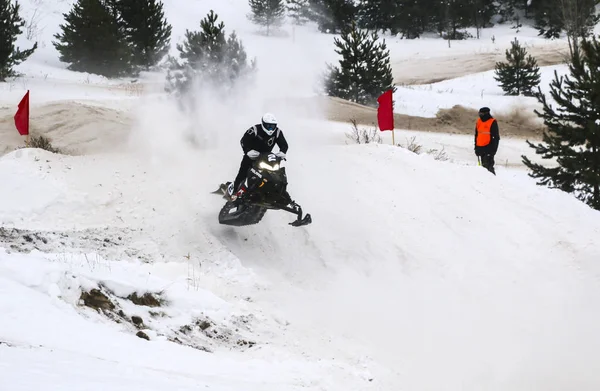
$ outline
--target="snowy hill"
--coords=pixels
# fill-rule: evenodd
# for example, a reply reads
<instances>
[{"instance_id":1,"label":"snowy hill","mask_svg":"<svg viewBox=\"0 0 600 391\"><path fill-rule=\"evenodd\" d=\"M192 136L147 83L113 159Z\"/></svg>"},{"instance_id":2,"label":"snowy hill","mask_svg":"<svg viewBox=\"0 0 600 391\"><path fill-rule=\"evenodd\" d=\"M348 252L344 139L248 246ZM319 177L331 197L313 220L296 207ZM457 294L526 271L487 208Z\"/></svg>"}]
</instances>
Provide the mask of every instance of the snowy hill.
<instances>
[{"instance_id":1,"label":"snowy hill","mask_svg":"<svg viewBox=\"0 0 600 391\"><path fill-rule=\"evenodd\" d=\"M185 118L159 93L163 75L145 73L138 84L67 71L49 42L71 1L23 1L27 16L37 9L44 26L38 37L46 44L18 69L26 74L15 81L0 84L0 320L0 390L250 390L512 390L596 390L600 388L597 302L600 297L600 215L568 194L535 185L520 166L520 154L531 153L521 138L502 138L496 178L477 165L472 152L472 136L398 129L395 138L402 143L414 135L424 148L445 148L449 161L391 146L388 131L382 144L346 145L347 123L327 121L331 109L316 98L313 87L326 61L335 61L331 38L307 27L284 27L286 34L265 38L246 20L247 4L242 0L164 1L176 42L212 8L238 33L250 54L258 58L260 81L250 97L241 92L234 102L205 101L196 118ZM432 119L440 108L490 106L500 114L537 104L529 98L505 98L494 84L485 62L509 46L515 30L501 26L484 31L484 39L453 43L452 47L431 37L409 42L388 37L398 80L428 80L427 84L398 86L396 111ZM288 226L293 216L269 210L260 225L236 229L219 225L216 215L224 200L209 193L237 172L240 156L238 138L266 109L276 112L290 144L287 165L291 194L315 220L302 229ZM50 135L55 145L73 154L54 154L36 149L15 149L22 141L11 123L17 102L28 88L32 94L32 131ZM564 48L564 42L545 42L526 28L517 36L533 48L546 53ZM464 65L462 74L435 68L453 58ZM544 84L555 69L564 71L564 64L544 68ZM200 142L196 148L186 141L190 131Z\"/></svg>"}]
</instances>

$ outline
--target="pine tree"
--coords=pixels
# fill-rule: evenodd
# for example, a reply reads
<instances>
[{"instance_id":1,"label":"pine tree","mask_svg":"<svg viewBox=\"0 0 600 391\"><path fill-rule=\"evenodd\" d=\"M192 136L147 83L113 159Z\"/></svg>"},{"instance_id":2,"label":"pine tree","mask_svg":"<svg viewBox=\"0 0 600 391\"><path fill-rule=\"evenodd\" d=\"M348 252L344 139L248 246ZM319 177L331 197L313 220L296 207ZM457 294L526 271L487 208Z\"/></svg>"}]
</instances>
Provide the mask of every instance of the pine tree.
<instances>
[{"instance_id":1,"label":"pine tree","mask_svg":"<svg viewBox=\"0 0 600 391\"><path fill-rule=\"evenodd\" d=\"M434 1L431 5L430 13L431 25L444 39L453 40L468 38L469 34L459 30L468 27L472 24L471 6L467 3L471 0L441 0L439 1Z\"/></svg>"},{"instance_id":2,"label":"pine tree","mask_svg":"<svg viewBox=\"0 0 600 391\"><path fill-rule=\"evenodd\" d=\"M310 6L308 0L286 0L286 7L288 15L292 20L294 24L299 25L303 25L310 20Z\"/></svg>"},{"instance_id":3,"label":"pine tree","mask_svg":"<svg viewBox=\"0 0 600 391\"><path fill-rule=\"evenodd\" d=\"M548 39L552 39L559 38L561 32L564 28L564 22L561 16L560 12L558 12L560 0L546 0L542 1L533 1L531 8L535 15L535 23L534 27L538 30L538 35L542 36Z\"/></svg>"},{"instance_id":4,"label":"pine tree","mask_svg":"<svg viewBox=\"0 0 600 391\"><path fill-rule=\"evenodd\" d=\"M522 156L524 164L531 170L530 176L539 179L538 184L560 189L566 192L573 193L580 199L600 211L600 44L594 36L592 39L581 41L581 51L574 52L569 65L569 75L559 78L555 70L555 77L550 86L550 95L557 105L557 109L551 106L539 88L536 96L543 107L543 112L534 111L543 119L547 129L543 136L543 143L535 145L528 141L526 142L544 159L555 159L558 165L554 167L547 167L531 162L527 157Z\"/></svg>"},{"instance_id":5,"label":"pine tree","mask_svg":"<svg viewBox=\"0 0 600 391\"><path fill-rule=\"evenodd\" d=\"M284 18L286 9L283 0L249 0L249 4L252 12L249 18L255 23L267 27L267 35L269 35L270 27L273 26L280 26Z\"/></svg>"},{"instance_id":6,"label":"pine tree","mask_svg":"<svg viewBox=\"0 0 600 391\"><path fill-rule=\"evenodd\" d=\"M193 88L196 83L210 85L225 90L232 86L238 78L251 74L255 69L255 62L248 63L246 51L234 32L226 38L224 22L218 22L218 15L211 10L200 23L201 31L192 31L186 30L184 43L176 45L181 61L174 58L169 59L171 63L167 78L167 91L175 93L180 96L194 92Z\"/></svg>"},{"instance_id":7,"label":"pine tree","mask_svg":"<svg viewBox=\"0 0 600 391\"><path fill-rule=\"evenodd\" d=\"M477 30L477 38L480 38L481 31L490 21L493 16L499 11L496 0L468 0L467 5L472 15L471 24L475 26Z\"/></svg>"},{"instance_id":8,"label":"pine tree","mask_svg":"<svg viewBox=\"0 0 600 391\"><path fill-rule=\"evenodd\" d=\"M68 69L76 71L87 72L102 75L108 77L116 77L132 75L132 61L131 48L127 42L125 33L120 26L118 11L114 8L114 3L100 0L77 0L70 12L64 15L66 24L60 26L62 32L54 35L58 42L52 42L60 54L60 60L69 64Z\"/></svg>"},{"instance_id":9,"label":"pine tree","mask_svg":"<svg viewBox=\"0 0 600 391\"><path fill-rule=\"evenodd\" d=\"M132 47L133 57L134 64L148 70L155 65L166 55L170 48L170 39L172 31L172 27L168 24L164 15L163 4L161 1L153 0L116 0L116 5L118 9L128 40Z\"/></svg>"},{"instance_id":10,"label":"pine tree","mask_svg":"<svg viewBox=\"0 0 600 391\"><path fill-rule=\"evenodd\" d=\"M403 38L412 39L419 38L426 28L429 9L424 6L423 0L399 0L396 2L397 6L397 10L393 19L394 29L399 31L402 35Z\"/></svg>"},{"instance_id":11,"label":"pine tree","mask_svg":"<svg viewBox=\"0 0 600 391\"><path fill-rule=\"evenodd\" d=\"M397 26L396 19L399 14L399 2L396 0L359 0L357 14L358 12L359 27L371 30L389 30L393 34L397 34Z\"/></svg>"},{"instance_id":12,"label":"pine tree","mask_svg":"<svg viewBox=\"0 0 600 391\"><path fill-rule=\"evenodd\" d=\"M532 89L540 84L540 71L536 60L531 55L527 55L526 49L521 47L516 37L511 43L511 49L506 50L506 58L507 62L497 62L495 68L495 80L498 81L506 95L522 95L529 96L533 95Z\"/></svg>"},{"instance_id":13,"label":"pine tree","mask_svg":"<svg viewBox=\"0 0 600 391\"><path fill-rule=\"evenodd\" d=\"M318 24L319 31L334 34L349 26L356 17L357 13L357 8L355 5L353 0L309 0L310 12L310 19Z\"/></svg>"},{"instance_id":14,"label":"pine tree","mask_svg":"<svg viewBox=\"0 0 600 391\"><path fill-rule=\"evenodd\" d=\"M5 81L7 77L12 77L16 75L13 69L13 67L26 60L37 48L37 41L32 48L22 51L14 46L17 38L21 33L22 28L26 22L19 16L20 6L18 2L13 3L12 0L0 0L0 81Z\"/></svg>"},{"instance_id":15,"label":"pine tree","mask_svg":"<svg viewBox=\"0 0 600 391\"><path fill-rule=\"evenodd\" d=\"M520 12L524 10L527 11L525 17L527 17L527 12L529 8L528 0L500 0L496 2L498 4L496 11L500 15L502 19L501 23L506 22L512 22L513 24L512 28L516 29L520 29L522 26Z\"/></svg>"},{"instance_id":16,"label":"pine tree","mask_svg":"<svg viewBox=\"0 0 600 391\"><path fill-rule=\"evenodd\" d=\"M516 4L520 0L499 0L498 3L498 10L497 8L498 14L502 17L501 22L511 21L514 20L515 15L516 11Z\"/></svg>"},{"instance_id":17,"label":"pine tree","mask_svg":"<svg viewBox=\"0 0 600 391\"><path fill-rule=\"evenodd\" d=\"M445 16L446 22L446 39L457 40L464 39L469 37L469 33L460 30L468 27L472 25L471 11L471 7L468 0L445 0L447 3L445 10L446 14Z\"/></svg>"},{"instance_id":18,"label":"pine tree","mask_svg":"<svg viewBox=\"0 0 600 391\"><path fill-rule=\"evenodd\" d=\"M390 56L385 41L378 42L379 38L376 32L368 33L357 28L356 23L352 23L350 28L343 31L341 38L334 38L334 43L337 48L335 52L342 56L339 67L328 65L329 72L325 81L325 88L328 95L338 97L366 105L375 106L378 96L388 89L394 89L392 72L390 64Z\"/></svg>"}]
</instances>

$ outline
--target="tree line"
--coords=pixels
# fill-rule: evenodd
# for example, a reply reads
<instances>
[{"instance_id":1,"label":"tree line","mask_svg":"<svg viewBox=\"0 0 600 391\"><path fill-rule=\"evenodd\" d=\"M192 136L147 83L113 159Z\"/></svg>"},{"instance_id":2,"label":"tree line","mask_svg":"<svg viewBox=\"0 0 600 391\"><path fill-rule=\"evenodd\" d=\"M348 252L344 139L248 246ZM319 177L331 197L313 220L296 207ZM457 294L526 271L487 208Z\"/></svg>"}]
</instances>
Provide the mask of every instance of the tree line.
<instances>
[{"instance_id":1,"label":"tree line","mask_svg":"<svg viewBox=\"0 0 600 391\"><path fill-rule=\"evenodd\" d=\"M462 39L472 37L466 29L475 27L478 36L480 29L491 26L494 21L510 23L516 28L521 26L523 16L532 19L541 36L554 39L565 33L571 45L577 45L578 37L588 36L598 19L593 10L600 0L248 0L251 12L248 16L252 21L267 28L267 34L287 19L296 24L315 23L321 32L339 34L355 25L360 29L389 33L409 39L417 38L426 33L434 32L446 39ZM60 60L70 64L69 69L114 77L134 75L141 70L148 70L159 62L168 53L170 46L171 27L165 18L162 1L158 0L77 0L71 10L67 13L53 44L60 54ZM13 74L12 68L33 53L38 45L20 52L13 45L25 22L19 15L19 3L15 0L0 0L0 81Z\"/></svg>"},{"instance_id":2,"label":"tree line","mask_svg":"<svg viewBox=\"0 0 600 391\"><path fill-rule=\"evenodd\" d=\"M472 37L465 29L475 27L478 35L482 28L491 27L494 22L510 23L516 28L522 27L523 17L532 20L540 35L549 38L556 38L562 33L582 35L584 30L590 30L598 21L593 10L600 1L596 0L249 0L254 21L267 27L280 24L286 15L298 25L314 21L322 32L338 33L355 21L359 28L391 33L409 39L417 38L426 33L436 33L447 39L462 39Z\"/></svg>"}]
</instances>

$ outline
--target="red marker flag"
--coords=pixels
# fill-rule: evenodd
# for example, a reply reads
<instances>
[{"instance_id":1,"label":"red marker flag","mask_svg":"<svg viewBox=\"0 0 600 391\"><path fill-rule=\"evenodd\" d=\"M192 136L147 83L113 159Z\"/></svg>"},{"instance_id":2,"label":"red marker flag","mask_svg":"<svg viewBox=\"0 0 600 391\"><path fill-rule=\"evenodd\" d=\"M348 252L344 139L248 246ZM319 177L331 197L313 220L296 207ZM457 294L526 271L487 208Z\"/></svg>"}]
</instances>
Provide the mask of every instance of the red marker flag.
<instances>
[{"instance_id":1,"label":"red marker flag","mask_svg":"<svg viewBox=\"0 0 600 391\"><path fill-rule=\"evenodd\" d=\"M380 131L393 130L394 128L393 101L393 90L390 89L383 93L377 100L379 104L377 114L378 123Z\"/></svg>"},{"instance_id":2,"label":"red marker flag","mask_svg":"<svg viewBox=\"0 0 600 391\"><path fill-rule=\"evenodd\" d=\"M379 104L377 113L378 125L381 131L392 130L392 144L395 145L394 134L394 125L393 102L393 88L383 93L377 100Z\"/></svg>"},{"instance_id":3,"label":"red marker flag","mask_svg":"<svg viewBox=\"0 0 600 391\"><path fill-rule=\"evenodd\" d=\"M15 125L20 135L24 135L29 136L29 89L25 95L19 103L17 112L14 117Z\"/></svg>"}]
</instances>

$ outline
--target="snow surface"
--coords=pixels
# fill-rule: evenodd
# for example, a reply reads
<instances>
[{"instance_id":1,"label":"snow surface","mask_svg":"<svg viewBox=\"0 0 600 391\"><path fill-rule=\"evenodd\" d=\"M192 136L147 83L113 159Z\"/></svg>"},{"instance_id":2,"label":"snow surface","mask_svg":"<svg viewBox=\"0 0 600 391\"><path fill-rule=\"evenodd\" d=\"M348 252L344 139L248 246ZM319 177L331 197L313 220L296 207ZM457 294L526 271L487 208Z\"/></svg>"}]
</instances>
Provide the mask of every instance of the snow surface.
<instances>
[{"instance_id":1,"label":"snow surface","mask_svg":"<svg viewBox=\"0 0 600 391\"><path fill-rule=\"evenodd\" d=\"M535 109L541 110L541 106L535 97L516 96L505 96L503 91L494 78L494 70L478 73L430 84L410 86L398 86L394 96L395 102L394 111L399 113L429 117L435 117L439 109L447 109L459 104L465 107L475 109L485 106L490 107L494 113L508 114L516 110L523 110L531 112ZM558 77L568 75L568 68L566 64L541 67L540 72L541 79L540 88L551 103L549 84L555 79L555 72Z\"/></svg>"},{"instance_id":2,"label":"snow surface","mask_svg":"<svg viewBox=\"0 0 600 391\"><path fill-rule=\"evenodd\" d=\"M600 388L600 316L596 310L600 292L600 215L568 194L537 186L520 165L520 154L530 152L522 140L503 139L498 156L497 177L476 166L471 137L396 130L396 140L404 144L413 135L427 148L445 148L451 160L441 161L389 145L391 132L384 133L384 144L346 145L344 134L350 126L319 120L320 106L311 117L294 105L294 99L314 96L314 86L326 61L335 61L331 36L317 33L312 26L286 28L276 37L266 37L246 20L247 4L242 0L164 1L177 43L212 7L242 39L250 55L258 58L260 75L250 97L241 90L233 102L216 101L209 93L203 96L195 118L184 118L160 92L161 74L144 74L140 80L153 88L142 97L129 80L111 80L66 70L50 42L72 1L23 0L23 10L29 17L39 9L42 47L18 69L26 75L0 85L0 107L10 116L27 88L32 91L32 113L45 113L49 102L70 110L75 102L99 109L71 110L61 118L47 118L52 127L68 130L53 135L81 152L73 157L32 149L9 150L0 159L0 390L280 390L596 390ZM216 215L224 200L209 193L238 171L240 133L266 110L275 111L291 145L287 164L291 195L314 217L312 226L289 228L292 215L270 211L258 226L235 229L218 225ZM531 99L502 97L489 71L429 85L398 87L396 109L407 114L433 116L440 107L488 105L496 112L535 104ZM483 39L451 43L427 37L414 42L387 37L395 62L457 55L457 60L507 47L516 33L505 25L484 31ZM82 305L81 293L101 289L124 312L104 314ZM134 292L154 292L167 300L162 307L137 306L126 298ZM550 45L525 28L518 36L529 44ZM139 329L128 320L139 315L149 341L135 336ZM544 68L543 85L555 69L564 72L564 65ZM207 330L198 329L198 322L211 322ZM85 137L76 133L87 123ZM196 147L186 140L195 136Z\"/></svg>"}]
</instances>

